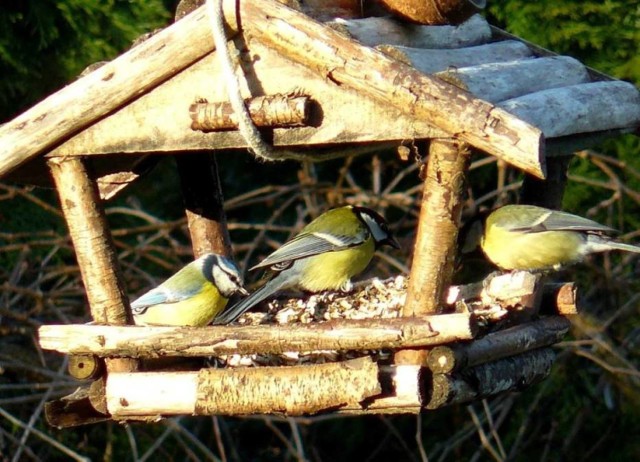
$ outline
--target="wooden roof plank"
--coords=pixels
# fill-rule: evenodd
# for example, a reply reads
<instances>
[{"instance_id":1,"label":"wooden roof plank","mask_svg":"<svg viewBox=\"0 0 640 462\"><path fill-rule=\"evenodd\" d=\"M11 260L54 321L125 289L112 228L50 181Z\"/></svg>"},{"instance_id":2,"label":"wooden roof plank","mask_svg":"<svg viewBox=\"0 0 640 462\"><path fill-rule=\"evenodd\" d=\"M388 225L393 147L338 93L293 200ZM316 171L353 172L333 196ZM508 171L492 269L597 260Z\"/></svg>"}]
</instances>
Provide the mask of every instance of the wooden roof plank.
<instances>
[{"instance_id":1,"label":"wooden roof plank","mask_svg":"<svg viewBox=\"0 0 640 462\"><path fill-rule=\"evenodd\" d=\"M503 41L456 49L426 49L410 47L384 45L377 48L389 56L404 62L410 63L413 67L421 72L428 74L459 68L491 63L500 63L534 57L533 52L524 44L518 41L510 40Z\"/></svg>"},{"instance_id":2,"label":"wooden roof plank","mask_svg":"<svg viewBox=\"0 0 640 462\"><path fill-rule=\"evenodd\" d=\"M500 106L516 116L540 128L548 138L565 136L575 134L636 127L640 126L640 93L632 84L621 81L600 81L540 91L502 102Z\"/></svg>"},{"instance_id":3,"label":"wooden roof plank","mask_svg":"<svg viewBox=\"0 0 640 462\"><path fill-rule=\"evenodd\" d=\"M159 84L211 51L213 44L208 20L204 9L200 9L148 39L117 58L55 93L0 128L0 177L64 139ZM228 14L227 18L235 18L235 14Z\"/></svg>"},{"instance_id":4,"label":"wooden roof plank","mask_svg":"<svg viewBox=\"0 0 640 462\"><path fill-rule=\"evenodd\" d=\"M49 156L68 156L72 155L151 152L155 153L210 149L230 149L247 147L246 142L237 130L205 133L192 130L189 106L195 101L203 98L210 102L226 101L228 97L224 86L214 84L213 77L221 75L218 57L210 54L161 85L50 151ZM377 101L323 79L309 69L291 62L258 42L251 44L251 51L241 61L247 81L241 89L245 97L251 95L247 87L258 88L265 94L287 93L297 90L311 96L318 106L312 117L311 126L273 130L273 145L277 147L287 146L299 149L304 146L317 147L321 145L370 142L446 136L446 133L433 127L423 120L415 120L393 107L380 105ZM383 124L385 131L379 129Z\"/></svg>"},{"instance_id":5,"label":"wooden roof plank","mask_svg":"<svg viewBox=\"0 0 640 462\"><path fill-rule=\"evenodd\" d=\"M543 156L544 138L540 130L503 110L435 77L428 76L377 51L363 46L291 9L270 0L240 1L240 15L249 45L255 40L272 47L283 55L312 69L338 86L345 86L372 97L383 104L389 104L416 118L422 119L447 132L537 177L544 177L545 161Z\"/></svg>"},{"instance_id":6,"label":"wooden roof plank","mask_svg":"<svg viewBox=\"0 0 640 462\"><path fill-rule=\"evenodd\" d=\"M344 31L350 36L366 46L375 46L383 44L421 48L449 49L473 46L488 42L492 37L491 27L481 15L477 14L458 26L442 25L435 26L412 24L394 19L390 17L371 17L360 19L347 19L337 18L327 24L339 31Z\"/></svg>"},{"instance_id":7,"label":"wooden roof plank","mask_svg":"<svg viewBox=\"0 0 640 462\"><path fill-rule=\"evenodd\" d=\"M436 75L452 83L460 82L462 86L472 93L489 102L496 103L534 92L588 82L589 75L585 67L578 61L572 58L564 56L555 56L542 58L522 59L506 62L481 64L477 66L464 67L441 72Z\"/></svg>"}]
</instances>

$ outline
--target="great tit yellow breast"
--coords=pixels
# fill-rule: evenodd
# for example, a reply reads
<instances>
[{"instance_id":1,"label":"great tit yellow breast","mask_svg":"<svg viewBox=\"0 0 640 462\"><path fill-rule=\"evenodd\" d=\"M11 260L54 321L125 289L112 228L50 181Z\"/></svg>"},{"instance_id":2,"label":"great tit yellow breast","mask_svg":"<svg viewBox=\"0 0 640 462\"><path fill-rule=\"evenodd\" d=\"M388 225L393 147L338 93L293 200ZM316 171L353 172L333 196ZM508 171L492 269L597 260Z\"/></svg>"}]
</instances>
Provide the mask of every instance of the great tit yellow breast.
<instances>
[{"instance_id":1,"label":"great tit yellow breast","mask_svg":"<svg viewBox=\"0 0 640 462\"><path fill-rule=\"evenodd\" d=\"M215 316L226 306L228 300L220 294L215 285L207 281L199 293L187 299L174 303L164 303L151 306L142 314L136 317L136 324L146 325L196 326L199 327L205 326L210 323Z\"/></svg>"},{"instance_id":2,"label":"great tit yellow breast","mask_svg":"<svg viewBox=\"0 0 640 462\"><path fill-rule=\"evenodd\" d=\"M569 231L553 231L529 233L510 231L498 226L488 224L481 244L483 250L489 259L500 268L507 270L538 270L551 269L558 266L574 263L582 258L581 250L584 245L584 238L580 233Z\"/></svg>"},{"instance_id":3,"label":"great tit yellow breast","mask_svg":"<svg viewBox=\"0 0 640 462\"><path fill-rule=\"evenodd\" d=\"M373 256L375 251L374 239L370 237L361 244L344 250L332 252L328 252L305 259L304 263L304 267L301 272L299 286L304 289L309 291L316 292L327 290L338 290L352 277L360 273L367 267Z\"/></svg>"}]
</instances>

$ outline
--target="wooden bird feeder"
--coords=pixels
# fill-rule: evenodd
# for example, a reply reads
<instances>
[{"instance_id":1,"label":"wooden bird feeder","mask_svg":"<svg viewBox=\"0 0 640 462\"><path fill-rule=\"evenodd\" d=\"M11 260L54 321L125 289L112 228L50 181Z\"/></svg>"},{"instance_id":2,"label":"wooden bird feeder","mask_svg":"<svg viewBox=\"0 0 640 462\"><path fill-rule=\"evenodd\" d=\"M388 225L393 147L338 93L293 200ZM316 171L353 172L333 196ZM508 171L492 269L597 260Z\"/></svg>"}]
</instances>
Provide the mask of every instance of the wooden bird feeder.
<instances>
[{"instance_id":1,"label":"wooden bird feeder","mask_svg":"<svg viewBox=\"0 0 640 462\"><path fill-rule=\"evenodd\" d=\"M95 325L41 326L40 346L71 355L71 374L90 381L69 397L47 403L47 417L52 425L66 427L106 420L155 420L169 415L367 413L412 413L490 396L531 384L547 375L554 359L550 346L559 341L570 326L566 317L577 312L575 288L572 284L551 285L528 273L503 274L484 284L450 287L466 172L472 150L494 156L526 173L522 201L553 206L560 203L568 154L609 136L636 131L640 125L640 93L633 85L604 76L571 58L556 55L493 27L478 14L457 25L419 25L388 17L337 19L322 23L273 0L223 0L220 9L228 46L239 49L239 66L226 71L221 48L214 45L209 4L196 9L112 61L101 65L0 128L0 177L39 186L54 181L73 242ZM240 95L254 124L271 130L270 148L259 152L262 157L321 160L414 140L431 140L412 268L409 277L370 283L352 295L323 299L328 305L383 296L387 310L386 318L340 319L322 323L254 324L196 328L131 326L130 309L102 203L140 176L145 163L165 153L176 156L195 257L211 251L230 255L231 249L219 188L218 167L230 150L256 150L224 84L238 78ZM156 358L293 354L311 357L332 350L334 361L302 361L276 366L155 370L150 366Z\"/></svg>"}]
</instances>

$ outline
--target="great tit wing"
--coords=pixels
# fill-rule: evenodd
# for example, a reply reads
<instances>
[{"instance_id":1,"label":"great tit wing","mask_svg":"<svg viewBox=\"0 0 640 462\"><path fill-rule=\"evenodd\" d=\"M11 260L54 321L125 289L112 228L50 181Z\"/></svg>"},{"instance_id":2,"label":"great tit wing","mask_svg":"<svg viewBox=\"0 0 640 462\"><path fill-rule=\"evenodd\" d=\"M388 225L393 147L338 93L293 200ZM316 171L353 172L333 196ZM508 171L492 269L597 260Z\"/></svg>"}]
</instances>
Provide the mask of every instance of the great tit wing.
<instances>
[{"instance_id":1,"label":"great tit wing","mask_svg":"<svg viewBox=\"0 0 640 462\"><path fill-rule=\"evenodd\" d=\"M235 320L245 312L262 301L268 298L287 284L288 275L284 273L280 273L267 282L247 297L234 304L234 305L225 309L214 318L213 324L218 325L222 325L227 324Z\"/></svg>"},{"instance_id":2,"label":"great tit wing","mask_svg":"<svg viewBox=\"0 0 640 462\"><path fill-rule=\"evenodd\" d=\"M314 232L301 234L286 243L258 264L249 269L251 270L272 266L316 255L323 253L341 250L358 245L365 241L369 236L368 231L363 230L352 236L340 235L318 232Z\"/></svg>"},{"instance_id":3,"label":"great tit wing","mask_svg":"<svg viewBox=\"0 0 640 462\"><path fill-rule=\"evenodd\" d=\"M557 211L550 211L539 217L530 224L523 226L522 225L509 228L513 231L518 231L530 233L549 231L572 231L595 232L611 233L616 231L614 229L589 219L568 213Z\"/></svg>"}]
</instances>

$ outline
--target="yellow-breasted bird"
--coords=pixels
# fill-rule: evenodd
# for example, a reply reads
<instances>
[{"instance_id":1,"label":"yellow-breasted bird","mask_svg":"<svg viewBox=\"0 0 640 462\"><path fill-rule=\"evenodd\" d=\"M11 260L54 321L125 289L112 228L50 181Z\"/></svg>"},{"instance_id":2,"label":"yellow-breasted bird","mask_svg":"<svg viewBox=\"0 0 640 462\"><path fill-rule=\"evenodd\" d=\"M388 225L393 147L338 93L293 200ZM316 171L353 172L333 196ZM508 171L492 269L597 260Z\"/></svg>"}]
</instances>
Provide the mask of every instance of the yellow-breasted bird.
<instances>
[{"instance_id":1,"label":"yellow-breasted bird","mask_svg":"<svg viewBox=\"0 0 640 462\"><path fill-rule=\"evenodd\" d=\"M496 210L486 217L480 244L487 258L503 270L551 270L582 261L588 254L613 250L620 250L640 253L640 247L615 241L608 235L616 230L591 220L567 213L530 205L507 205Z\"/></svg>"},{"instance_id":2,"label":"yellow-breasted bird","mask_svg":"<svg viewBox=\"0 0 640 462\"><path fill-rule=\"evenodd\" d=\"M217 314L224 309L229 298L237 292L248 295L247 291L243 287L242 278L239 271L233 262L224 256L213 254L205 254L184 267L160 285L146 293L131 303L132 310L135 324L140 325L204 326L210 323Z\"/></svg>"},{"instance_id":3,"label":"yellow-breasted bird","mask_svg":"<svg viewBox=\"0 0 640 462\"><path fill-rule=\"evenodd\" d=\"M386 244L398 248L399 244L393 237L384 218L369 208L349 205L329 210L318 217L302 229L300 233L251 269L268 268L273 272L268 281L249 296L231 307L213 321L217 324L230 323L253 306L269 297L279 290L295 288L311 292L319 292L327 290L350 290L352 277L363 271L368 265L378 247Z\"/></svg>"}]
</instances>

